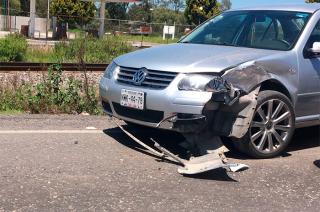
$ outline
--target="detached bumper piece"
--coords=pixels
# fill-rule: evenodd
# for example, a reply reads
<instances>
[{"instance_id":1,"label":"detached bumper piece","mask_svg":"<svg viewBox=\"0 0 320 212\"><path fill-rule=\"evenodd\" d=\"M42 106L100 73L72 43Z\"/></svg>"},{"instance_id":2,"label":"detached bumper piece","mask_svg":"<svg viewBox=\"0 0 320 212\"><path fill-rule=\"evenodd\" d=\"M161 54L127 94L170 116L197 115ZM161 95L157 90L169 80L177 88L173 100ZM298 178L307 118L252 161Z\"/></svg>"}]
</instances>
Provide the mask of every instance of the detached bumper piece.
<instances>
[{"instance_id":1,"label":"detached bumper piece","mask_svg":"<svg viewBox=\"0 0 320 212\"><path fill-rule=\"evenodd\" d=\"M247 165L235 163L228 163L226 158L223 152L223 146L221 141L219 137L214 137L211 139L207 139L203 142L197 142L198 150L204 155L197 157L192 157L188 160L183 159L172 153L168 150L158 144L155 140L151 139L154 143L154 147L150 147L122 127L117 121L113 119L114 123L126 134L132 139L139 144L148 150L151 154L174 162L180 164L180 166L178 169L178 173L185 175L190 175L197 174L220 168L224 168L228 171L236 172L242 170L249 168ZM192 140L193 138L189 139Z\"/></svg>"}]
</instances>

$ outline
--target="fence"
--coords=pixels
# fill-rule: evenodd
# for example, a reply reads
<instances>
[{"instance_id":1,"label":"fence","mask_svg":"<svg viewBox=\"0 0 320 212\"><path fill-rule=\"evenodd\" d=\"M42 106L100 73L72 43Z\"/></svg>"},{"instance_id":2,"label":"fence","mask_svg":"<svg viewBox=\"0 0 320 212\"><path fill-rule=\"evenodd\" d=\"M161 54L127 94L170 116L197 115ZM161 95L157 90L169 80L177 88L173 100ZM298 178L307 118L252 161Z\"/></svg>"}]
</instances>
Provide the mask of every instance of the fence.
<instances>
[{"instance_id":1,"label":"fence","mask_svg":"<svg viewBox=\"0 0 320 212\"><path fill-rule=\"evenodd\" d=\"M175 24L171 24L171 27L164 27L169 25L166 23L150 23L139 21L121 20L109 19L105 19L105 30L106 34L124 35L139 36L143 37L147 36L152 37L156 37L161 40L165 31L165 39L179 38L184 35L196 26L187 25ZM172 28L174 30L168 30Z\"/></svg>"},{"instance_id":2,"label":"fence","mask_svg":"<svg viewBox=\"0 0 320 212\"><path fill-rule=\"evenodd\" d=\"M3 31L11 31L20 32L23 27L21 26L24 26L29 25L30 17L18 16L12 16L0 15L0 30ZM35 31L45 33L47 28L47 24L50 25L50 20L49 23L47 23L47 19L43 18L35 18Z\"/></svg>"},{"instance_id":3,"label":"fence","mask_svg":"<svg viewBox=\"0 0 320 212\"><path fill-rule=\"evenodd\" d=\"M173 38L173 32L175 40L186 34L186 33L191 30L196 26L177 24L170 24L172 27L166 27L168 23L150 23L142 21L138 21L114 19L104 19L104 30L106 35L135 36L135 40L156 40L160 42L163 38L164 29L168 30L165 41ZM0 15L0 36L13 32L23 33L23 26L30 25L30 17L20 16L14 16ZM95 17L91 22L85 25L71 23L66 25L68 39L73 39L86 34L90 34L97 37L101 19ZM36 15L35 22L35 29L34 38L48 39L52 39L57 29L56 26L56 17L44 18L39 18L37 13ZM75 17L77 18L81 21L81 17ZM145 37L154 38L152 39L148 39ZM43 13L40 17L44 17Z\"/></svg>"}]
</instances>

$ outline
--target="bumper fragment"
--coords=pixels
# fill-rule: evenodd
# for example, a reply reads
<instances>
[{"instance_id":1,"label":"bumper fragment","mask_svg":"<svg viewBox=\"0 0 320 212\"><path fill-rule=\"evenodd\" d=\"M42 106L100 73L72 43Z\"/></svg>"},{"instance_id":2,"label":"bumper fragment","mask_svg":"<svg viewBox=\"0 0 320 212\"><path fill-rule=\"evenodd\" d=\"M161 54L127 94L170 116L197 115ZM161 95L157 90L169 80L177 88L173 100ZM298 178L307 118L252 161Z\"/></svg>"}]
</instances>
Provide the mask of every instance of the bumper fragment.
<instances>
[{"instance_id":1,"label":"bumper fragment","mask_svg":"<svg viewBox=\"0 0 320 212\"><path fill-rule=\"evenodd\" d=\"M226 157L224 156L222 143L219 137L202 140L204 142L197 142L198 147L203 151L207 153L203 155L198 157L192 157L188 160L180 158L179 156L175 155L165 148L158 144L155 140L151 139L154 143L154 148L147 145L145 143L134 136L129 132L122 127L117 121L113 119L114 123L126 134L132 139L139 144L147 149L152 154L158 157L167 159L179 164L178 173L185 175L190 175L197 174L220 168L224 168L228 171L236 172L237 171L243 170L248 168L248 166L243 164L233 163L228 163ZM200 136L200 139L206 138L201 136Z\"/></svg>"}]
</instances>

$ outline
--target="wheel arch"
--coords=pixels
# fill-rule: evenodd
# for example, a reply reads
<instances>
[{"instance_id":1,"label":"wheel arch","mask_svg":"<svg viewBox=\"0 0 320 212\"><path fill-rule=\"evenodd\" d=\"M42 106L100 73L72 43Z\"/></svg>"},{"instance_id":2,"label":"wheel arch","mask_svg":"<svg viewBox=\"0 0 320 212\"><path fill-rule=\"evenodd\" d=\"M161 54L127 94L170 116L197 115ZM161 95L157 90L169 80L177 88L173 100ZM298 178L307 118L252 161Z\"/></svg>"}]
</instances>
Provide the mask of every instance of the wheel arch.
<instances>
[{"instance_id":1,"label":"wheel arch","mask_svg":"<svg viewBox=\"0 0 320 212\"><path fill-rule=\"evenodd\" d=\"M277 91L283 94L288 97L291 102L293 103L293 98L287 88L279 81L275 79L268 79L270 80L263 81L261 84L260 91L270 90Z\"/></svg>"}]
</instances>

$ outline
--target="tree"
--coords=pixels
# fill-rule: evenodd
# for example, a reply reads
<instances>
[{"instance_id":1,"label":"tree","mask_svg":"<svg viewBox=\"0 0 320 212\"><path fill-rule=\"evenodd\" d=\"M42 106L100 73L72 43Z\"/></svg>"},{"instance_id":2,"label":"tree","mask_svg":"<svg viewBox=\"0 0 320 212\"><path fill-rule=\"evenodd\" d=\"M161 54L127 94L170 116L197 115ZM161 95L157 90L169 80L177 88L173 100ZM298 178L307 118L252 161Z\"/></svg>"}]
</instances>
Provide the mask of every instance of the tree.
<instances>
[{"instance_id":1,"label":"tree","mask_svg":"<svg viewBox=\"0 0 320 212\"><path fill-rule=\"evenodd\" d=\"M48 0L36 0L36 13L38 17L42 17L43 18L47 17L47 11L48 7L47 3L48 5Z\"/></svg>"},{"instance_id":2,"label":"tree","mask_svg":"<svg viewBox=\"0 0 320 212\"><path fill-rule=\"evenodd\" d=\"M29 16L30 6L30 0L20 0L20 3L21 15L25 16Z\"/></svg>"},{"instance_id":3,"label":"tree","mask_svg":"<svg viewBox=\"0 0 320 212\"><path fill-rule=\"evenodd\" d=\"M220 13L220 3L216 0L187 0L186 3L185 15L187 19L190 24L199 24L205 21L215 15Z\"/></svg>"},{"instance_id":4,"label":"tree","mask_svg":"<svg viewBox=\"0 0 320 212\"><path fill-rule=\"evenodd\" d=\"M158 7L160 8L155 8L152 12L152 22L161 23L165 23L165 22L169 25L173 25L174 23L177 25L185 25L186 23L185 17L184 17L183 13L178 11L179 12L162 7Z\"/></svg>"},{"instance_id":5,"label":"tree","mask_svg":"<svg viewBox=\"0 0 320 212\"><path fill-rule=\"evenodd\" d=\"M47 17L47 8L48 0L36 0L36 15L39 17L43 17L41 18ZM30 13L30 0L19 0L20 4L20 15L26 16L30 16L29 11ZM17 0L13 0L15 1Z\"/></svg>"},{"instance_id":6,"label":"tree","mask_svg":"<svg viewBox=\"0 0 320 212\"><path fill-rule=\"evenodd\" d=\"M129 4L127 3L106 3L106 8L109 18L114 19L123 19L121 20L127 19L127 14L126 14L128 7Z\"/></svg>"},{"instance_id":7,"label":"tree","mask_svg":"<svg viewBox=\"0 0 320 212\"><path fill-rule=\"evenodd\" d=\"M10 8L9 14L12 15L17 15L20 11L20 1L18 0L13 0L9 1L9 7L10 5L9 10ZM3 15L7 15L8 11L8 7L7 2L8 4L7 0L2 0L0 3L0 14Z\"/></svg>"},{"instance_id":8,"label":"tree","mask_svg":"<svg viewBox=\"0 0 320 212\"><path fill-rule=\"evenodd\" d=\"M18 0L10 0L10 15L18 15L20 12L20 1Z\"/></svg>"},{"instance_id":9,"label":"tree","mask_svg":"<svg viewBox=\"0 0 320 212\"><path fill-rule=\"evenodd\" d=\"M10 8L9 13L11 15L19 15L20 11L20 0L10 0L9 3ZM7 0L3 1L0 1L3 3L0 3L0 14L2 14L7 15L8 11L7 8L8 10L7 3L8 3Z\"/></svg>"},{"instance_id":10,"label":"tree","mask_svg":"<svg viewBox=\"0 0 320 212\"><path fill-rule=\"evenodd\" d=\"M320 0L306 0L306 3L320 3Z\"/></svg>"},{"instance_id":11,"label":"tree","mask_svg":"<svg viewBox=\"0 0 320 212\"><path fill-rule=\"evenodd\" d=\"M141 21L150 22L151 20L151 5L148 0L143 0L141 4L134 4L129 8L128 12L128 16L130 20Z\"/></svg>"},{"instance_id":12,"label":"tree","mask_svg":"<svg viewBox=\"0 0 320 212\"><path fill-rule=\"evenodd\" d=\"M223 11L231 9L232 4L230 0L222 0L221 2L221 6L220 7L221 11Z\"/></svg>"},{"instance_id":13,"label":"tree","mask_svg":"<svg viewBox=\"0 0 320 212\"><path fill-rule=\"evenodd\" d=\"M83 26L91 22L94 18L96 10L96 8L93 2L94 1L89 1L85 2L80 0L52 0L50 4L50 14L57 17L57 39L63 39L67 38L66 31L66 23L77 24Z\"/></svg>"},{"instance_id":14,"label":"tree","mask_svg":"<svg viewBox=\"0 0 320 212\"><path fill-rule=\"evenodd\" d=\"M159 0L158 5L158 6L163 7L168 9L172 9L176 12L178 13L180 11L185 8L185 0ZM154 6L156 6L155 4Z\"/></svg>"},{"instance_id":15,"label":"tree","mask_svg":"<svg viewBox=\"0 0 320 212\"><path fill-rule=\"evenodd\" d=\"M175 12L179 12L180 10L185 8L185 0L169 0L172 2L173 6Z\"/></svg>"}]
</instances>

